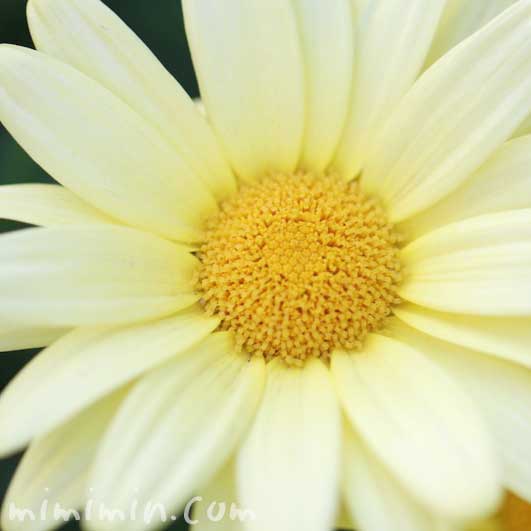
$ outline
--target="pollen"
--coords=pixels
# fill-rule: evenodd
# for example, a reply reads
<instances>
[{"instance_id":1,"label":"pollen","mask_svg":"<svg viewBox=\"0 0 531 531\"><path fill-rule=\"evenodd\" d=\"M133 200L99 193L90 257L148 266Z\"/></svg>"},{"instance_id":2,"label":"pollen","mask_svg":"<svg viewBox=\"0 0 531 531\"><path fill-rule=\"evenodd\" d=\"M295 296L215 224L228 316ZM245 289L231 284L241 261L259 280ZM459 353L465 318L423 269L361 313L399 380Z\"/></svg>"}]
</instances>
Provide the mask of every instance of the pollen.
<instances>
[{"instance_id":1,"label":"pollen","mask_svg":"<svg viewBox=\"0 0 531 531\"><path fill-rule=\"evenodd\" d=\"M234 333L238 347L250 355L262 356L267 360L281 356L289 365L300 365L311 356L327 359L334 349L359 350L365 337L383 326L394 305L398 303L397 287L401 279L401 266L399 258L399 236L388 222L383 209L376 201L363 193L357 183L347 183L332 175L301 174L271 175L253 185L244 186L237 194L223 203L218 213L207 222L205 242L198 252L201 263L198 283L206 313L220 317L220 328Z\"/></svg>"}]
</instances>

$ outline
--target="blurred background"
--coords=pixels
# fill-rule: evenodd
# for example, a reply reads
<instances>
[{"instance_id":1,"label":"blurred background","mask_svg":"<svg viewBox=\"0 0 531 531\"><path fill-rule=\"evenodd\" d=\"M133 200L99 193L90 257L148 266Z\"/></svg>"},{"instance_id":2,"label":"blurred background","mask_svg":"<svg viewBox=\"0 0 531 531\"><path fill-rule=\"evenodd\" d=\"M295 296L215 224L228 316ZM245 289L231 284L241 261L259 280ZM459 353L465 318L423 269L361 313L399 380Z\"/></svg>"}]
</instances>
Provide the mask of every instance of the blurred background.
<instances>
[{"instance_id":1,"label":"blurred background","mask_svg":"<svg viewBox=\"0 0 531 531\"><path fill-rule=\"evenodd\" d=\"M129 25L149 47L192 97L196 97L198 93L197 85L185 36L180 0L106 0L102 0L110 7ZM34 163L0 125L0 185L27 182L52 182L51 178L38 166ZM0 0L0 43L8 43L29 47L33 47L26 20L26 0ZM0 391L17 372L34 356L37 351L20 351L11 353L1 353L0 374ZM0 461L0 502L1 502L20 456ZM0 220L0 233L21 228L22 224ZM68 530L77 530L80 526L72 521L61 529ZM187 529L183 522L179 522L170 528L174 530Z\"/></svg>"}]
</instances>

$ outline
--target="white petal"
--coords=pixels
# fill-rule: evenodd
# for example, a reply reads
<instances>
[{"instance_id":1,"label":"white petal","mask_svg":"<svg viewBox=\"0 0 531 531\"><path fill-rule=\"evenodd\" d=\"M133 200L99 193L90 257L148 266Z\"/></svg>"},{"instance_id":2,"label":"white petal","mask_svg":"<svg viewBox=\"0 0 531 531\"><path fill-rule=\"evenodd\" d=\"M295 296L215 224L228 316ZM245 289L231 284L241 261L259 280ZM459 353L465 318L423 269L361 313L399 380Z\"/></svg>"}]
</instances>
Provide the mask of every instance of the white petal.
<instances>
[{"instance_id":1,"label":"white petal","mask_svg":"<svg viewBox=\"0 0 531 531\"><path fill-rule=\"evenodd\" d=\"M14 220L35 225L49 226L106 224L113 223L112 219L87 204L67 189L61 186L44 184L21 184L0 186L0 218Z\"/></svg>"},{"instance_id":2,"label":"white petal","mask_svg":"<svg viewBox=\"0 0 531 531\"><path fill-rule=\"evenodd\" d=\"M67 333L70 329L62 328L38 328L40 327L30 328L20 327L18 328L4 328L0 329L0 352L37 348L44 347L49 345Z\"/></svg>"},{"instance_id":3,"label":"white petal","mask_svg":"<svg viewBox=\"0 0 531 531\"><path fill-rule=\"evenodd\" d=\"M207 486L201 489L198 495L201 499L194 502L193 507L192 520L198 522L192 527L196 531L245 531L244 522L251 520L254 516L253 511L242 506L237 495L235 464L231 461L216 476Z\"/></svg>"},{"instance_id":4,"label":"white petal","mask_svg":"<svg viewBox=\"0 0 531 531\"><path fill-rule=\"evenodd\" d=\"M183 0L186 29L203 99L209 119L217 133L231 162L239 175L246 180L256 179L271 171L293 172L300 156L305 123L305 103L303 63L295 13L292 4L284 0L231 0L227 2L216 0Z\"/></svg>"},{"instance_id":5,"label":"white petal","mask_svg":"<svg viewBox=\"0 0 531 531\"><path fill-rule=\"evenodd\" d=\"M235 180L212 132L183 89L135 34L104 4L98 0L31 0L28 4L28 20L32 36L37 49L66 62L100 83L122 99L160 131L172 143L179 154L217 197L221 198L235 191Z\"/></svg>"},{"instance_id":6,"label":"white petal","mask_svg":"<svg viewBox=\"0 0 531 531\"><path fill-rule=\"evenodd\" d=\"M108 225L108 227L67 227L30 229L8 233L0 236L0 292L0 317L7 328L16 326L57 327L103 324L119 324L164 316L190 305L199 298L193 293L194 277L198 262L185 248L143 232Z\"/></svg>"},{"instance_id":7,"label":"white petal","mask_svg":"<svg viewBox=\"0 0 531 531\"><path fill-rule=\"evenodd\" d=\"M531 368L531 318L484 316L475 316L437 312L429 309L407 303L395 308L394 312L400 319L416 329L443 340L519 363Z\"/></svg>"},{"instance_id":8,"label":"white petal","mask_svg":"<svg viewBox=\"0 0 531 531\"><path fill-rule=\"evenodd\" d=\"M363 167L367 152L374 141L378 130L387 117L416 79L424 62L441 14L445 0L386 0L372 2L362 13L358 22L357 51L355 73L355 82L349 118L336 158L335 166L346 177L354 177Z\"/></svg>"},{"instance_id":9,"label":"white petal","mask_svg":"<svg viewBox=\"0 0 531 531\"><path fill-rule=\"evenodd\" d=\"M238 456L238 490L244 506L252 509L256 515L256 520L248 522L245 528L249 531L260 531L271 529L278 531L321 531L332 527L339 502L337 489L340 455L340 437L341 429L338 403L331 382L329 372L322 362L315 360L307 363L303 369L289 368L281 362L268 363L268 376L265 394L253 427Z\"/></svg>"},{"instance_id":10,"label":"white petal","mask_svg":"<svg viewBox=\"0 0 531 531\"><path fill-rule=\"evenodd\" d=\"M3 45L0 49L0 118L4 125L34 160L53 177L82 198L119 220L169 237L186 241L198 240L201 236L201 222L216 209L214 200L206 187L159 132L132 110L129 106L100 85L71 67L41 53L18 47Z\"/></svg>"},{"instance_id":11,"label":"white petal","mask_svg":"<svg viewBox=\"0 0 531 531\"><path fill-rule=\"evenodd\" d=\"M350 105L352 70L354 62L354 35L353 14L349 0L336 0L332 2L324 2L320 0L293 0L302 41L306 78L306 125L301 162L302 167L309 170L320 171L324 170L330 161L338 145Z\"/></svg>"},{"instance_id":12,"label":"white petal","mask_svg":"<svg viewBox=\"0 0 531 531\"><path fill-rule=\"evenodd\" d=\"M402 260L405 267L404 281L399 290L399 294L408 301L442 311L483 315L531 315L531 208L477 217L443 227L420 238L407 246L402 252Z\"/></svg>"},{"instance_id":13,"label":"white petal","mask_svg":"<svg viewBox=\"0 0 531 531\"><path fill-rule=\"evenodd\" d=\"M139 514L149 501L163 505L176 515L197 490L208 483L231 455L251 420L261 395L265 373L263 360L255 358L250 361L242 355L232 354L234 346L228 334L214 334L186 355L161 367L141 380L128 397L106 435L98 455L91 480L94 486L96 502L120 509L130 507L132 499L138 499ZM147 525L141 520L112 523L101 520L88 521L89 529L101 530L105 529L135 531L149 529L161 523L154 521Z\"/></svg>"},{"instance_id":14,"label":"white petal","mask_svg":"<svg viewBox=\"0 0 531 531\"><path fill-rule=\"evenodd\" d=\"M445 8L425 65L425 69L455 46L478 30L515 2L515 0L447 0Z\"/></svg>"},{"instance_id":15,"label":"white petal","mask_svg":"<svg viewBox=\"0 0 531 531\"><path fill-rule=\"evenodd\" d=\"M479 215L523 208L531 208L531 135L507 141L485 162L481 168L470 177L455 191L427 210L407 220L399 226L400 233L411 240L444 225Z\"/></svg>"},{"instance_id":16,"label":"white petal","mask_svg":"<svg viewBox=\"0 0 531 531\"><path fill-rule=\"evenodd\" d=\"M217 320L204 317L201 310L187 310L174 317L153 323L126 328L99 327L75 330L38 355L12 380L0 397L0 424L10 428L0 432L0 453L5 454L20 448L33 438L57 426L85 407L116 388L198 343L218 325Z\"/></svg>"},{"instance_id":17,"label":"white petal","mask_svg":"<svg viewBox=\"0 0 531 531\"><path fill-rule=\"evenodd\" d=\"M531 1L525 0L514 5L488 25L451 51L424 73L406 95L373 144L363 180L368 191L379 195L388 207L391 221L399 222L427 208L455 189L490 156L492 152L508 138L531 110L531 57L528 52L531 41Z\"/></svg>"},{"instance_id":18,"label":"white petal","mask_svg":"<svg viewBox=\"0 0 531 531\"><path fill-rule=\"evenodd\" d=\"M348 417L371 450L393 473L402 485L419 501L434 512L450 519L464 520L482 516L495 509L500 499L500 491L494 457L490 447L486 431L473 406L456 385L437 367L405 344L385 337L370 336L362 353L334 353L332 360L332 370L337 382L338 390Z\"/></svg>"},{"instance_id":19,"label":"white petal","mask_svg":"<svg viewBox=\"0 0 531 531\"><path fill-rule=\"evenodd\" d=\"M18 467L8 490L2 509L2 530L7 531L45 531L60 527L61 519L54 515L57 504L62 509L66 511L79 511L84 507L88 494L88 474L101 439L107 426L125 395L125 391L118 391L93 406L64 425L32 443ZM16 509L32 511L35 520L26 519L21 521L13 517Z\"/></svg>"},{"instance_id":20,"label":"white petal","mask_svg":"<svg viewBox=\"0 0 531 531\"><path fill-rule=\"evenodd\" d=\"M385 468L367 449L355 434L348 429L344 439L344 482L343 491L348 506L360 529L367 531L442 531L443 523L419 505L403 488Z\"/></svg>"},{"instance_id":21,"label":"white petal","mask_svg":"<svg viewBox=\"0 0 531 531\"><path fill-rule=\"evenodd\" d=\"M502 463L502 478L505 487L522 497L531 503L531 462L530 458L531 438L531 370L523 367L438 340L403 325L393 329L393 334L398 338L421 350L435 362L439 364L466 389L485 419L497 452Z\"/></svg>"}]
</instances>

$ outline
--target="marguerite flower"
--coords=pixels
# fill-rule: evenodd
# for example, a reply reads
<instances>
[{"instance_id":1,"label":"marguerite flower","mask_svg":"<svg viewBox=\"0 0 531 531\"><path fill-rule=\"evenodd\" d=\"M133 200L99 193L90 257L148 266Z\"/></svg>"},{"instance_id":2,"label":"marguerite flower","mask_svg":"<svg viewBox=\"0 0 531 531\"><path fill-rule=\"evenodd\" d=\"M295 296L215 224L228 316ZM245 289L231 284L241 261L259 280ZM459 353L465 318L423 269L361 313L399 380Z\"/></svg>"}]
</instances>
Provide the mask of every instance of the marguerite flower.
<instances>
[{"instance_id":1,"label":"marguerite flower","mask_svg":"<svg viewBox=\"0 0 531 531\"><path fill-rule=\"evenodd\" d=\"M194 504L198 530L244 528L251 531L326 531L334 526L341 501L360 531L457 530L496 511L504 488L531 502L531 136L520 136L531 107L531 0L519 0L485 25L507 2L476 0L183 0L185 20L207 118L139 40L99 0L29 0L29 24L39 52L5 45L0 50L0 119L31 156L62 185L7 186L0 190L0 215L40 226L4 235L0 238L2 349L48 346L9 385L0 399L0 448L3 456L30 445L8 492L1 524L6 531L52 529L54 504L86 509L88 530L143 530L159 525L141 518L148 503L161 504L176 515L197 492L204 500ZM255 520L210 522L201 509L207 500L234 501L255 514ZM15 507L39 511L48 519L20 522L11 517ZM126 521L106 519L101 508L124 512Z\"/></svg>"}]
</instances>

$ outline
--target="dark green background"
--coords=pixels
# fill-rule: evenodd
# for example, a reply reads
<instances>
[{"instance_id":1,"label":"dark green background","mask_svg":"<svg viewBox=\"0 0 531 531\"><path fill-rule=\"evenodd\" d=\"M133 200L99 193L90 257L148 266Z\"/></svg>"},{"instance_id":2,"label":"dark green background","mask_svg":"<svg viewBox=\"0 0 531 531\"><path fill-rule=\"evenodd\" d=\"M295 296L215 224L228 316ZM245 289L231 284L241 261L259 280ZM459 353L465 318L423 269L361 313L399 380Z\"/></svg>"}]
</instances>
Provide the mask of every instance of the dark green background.
<instances>
[{"instance_id":1,"label":"dark green background","mask_svg":"<svg viewBox=\"0 0 531 531\"><path fill-rule=\"evenodd\" d=\"M191 96L196 97L198 93L196 81L191 62L184 31L180 0L104 0L142 39L183 86ZM51 182L50 177L32 161L0 125L0 185L5 184L25 182ZM28 46L32 46L25 16L26 0L0 0L0 42ZM21 351L12 353L0 353L0 390L31 358L36 351ZM2 499L19 457L0 461L0 500ZM0 232L17 229L23 225L0 220ZM70 530L79 529L78 524L72 523L63 528ZM180 522L170 529L185 529L184 523Z\"/></svg>"}]
</instances>

